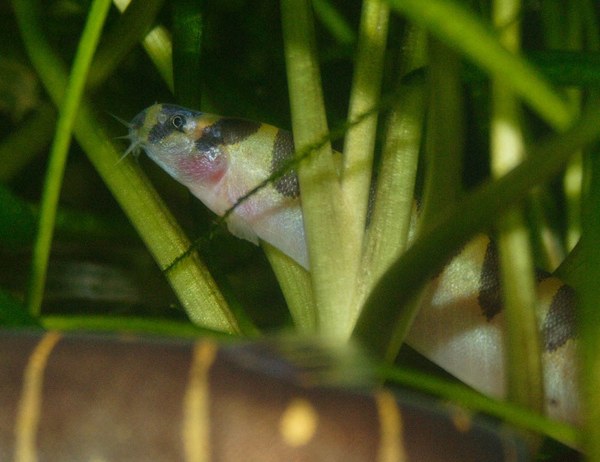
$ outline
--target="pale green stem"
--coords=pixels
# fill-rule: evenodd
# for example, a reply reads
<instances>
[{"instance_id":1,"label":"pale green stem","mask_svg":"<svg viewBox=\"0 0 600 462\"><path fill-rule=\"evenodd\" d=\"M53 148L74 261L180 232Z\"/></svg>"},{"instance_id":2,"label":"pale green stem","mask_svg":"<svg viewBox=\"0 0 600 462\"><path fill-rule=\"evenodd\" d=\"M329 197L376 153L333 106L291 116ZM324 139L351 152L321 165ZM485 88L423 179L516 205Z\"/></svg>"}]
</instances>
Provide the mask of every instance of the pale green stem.
<instances>
[{"instance_id":1,"label":"pale green stem","mask_svg":"<svg viewBox=\"0 0 600 462\"><path fill-rule=\"evenodd\" d=\"M456 201L462 195L462 163L464 156L464 142L463 105L462 101L463 89L460 75L461 67L459 57L454 51L433 37L428 41L429 61L428 71L429 89L424 164L425 175L421 210L418 229L428 226L442 210Z\"/></svg>"},{"instance_id":2,"label":"pale green stem","mask_svg":"<svg viewBox=\"0 0 600 462\"><path fill-rule=\"evenodd\" d=\"M536 310L537 301L534 277L534 267L528 231L521 211L517 208L511 208L499 218L497 225L500 232L497 239L503 294L504 310L507 328L505 334L506 353L505 358L507 370L509 397L512 401L540 412L544 406L543 378L541 359L541 347ZM525 149L520 126L520 114L517 100L512 90L502 82L494 79L492 83L491 162L492 177L499 178L523 161ZM516 53L520 47L520 23L517 19L522 7L519 0L495 0L493 4L493 18L499 32L499 40L509 50Z\"/></svg>"},{"instance_id":3,"label":"pale green stem","mask_svg":"<svg viewBox=\"0 0 600 462\"><path fill-rule=\"evenodd\" d=\"M348 120L351 124L359 117L376 107L379 101L388 28L389 8L385 0L364 0L362 12L357 52L355 59L355 69L350 98ZM349 210L354 213L349 228L344 230L344 234L352 234L351 241L358 242L361 250L364 234L370 189L378 116L378 112L373 112L368 117L364 117L360 122L352 126L346 133L344 145L343 169L341 174L343 195L351 206Z\"/></svg>"},{"instance_id":4,"label":"pale green stem","mask_svg":"<svg viewBox=\"0 0 600 462\"><path fill-rule=\"evenodd\" d=\"M261 244L276 276L282 292L286 301L296 329L300 332L309 334L313 334L317 332L317 319L312 290L310 273L290 259L289 257L276 248L263 241Z\"/></svg>"},{"instance_id":5,"label":"pale green stem","mask_svg":"<svg viewBox=\"0 0 600 462\"><path fill-rule=\"evenodd\" d=\"M319 330L325 335L344 340L350 334L351 320L356 315L357 307L351 305L355 286L355 277L360 255L360 244L351 240L351 236L344 231L350 227L351 214L350 205L344 200L336 172L330 144L326 143L314 151L312 155L298 166L298 172L302 194L302 204ZM281 7L286 61L294 137L297 152L315 145L326 137L328 130L324 107L315 41L313 20L309 2L305 0L282 0Z\"/></svg>"},{"instance_id":6,"label":"pale green stem","mask_svg":"<svg viewBox=\"0 0 600 462\"><path fill-rule=\"evenodd\" d=\"M360 282L360 295L364 298L370 291L374 283L401 254L406 248L413 209L416 175L422 136L423 122L426 105L426 93L424 79L417 80L400 85L400 89L388 116L385 139L370 223L365 236L365 245ZM401 72L405 75L417 68L423 66L425 61L426 35L422 28L413 26L407 32L402 49L404 61Z\"/></svg>"},{"instance_id":7,"label":"pale green stem","mask_svg":"<svg viewBox=\"0 0 600 462\"><path fill-rule=\"evenodd\" d=\"M201 335L228 338L225 334L200 328L186 321L177 321L165 319L153 319L145 317L96 315L58 315L42 316L41 325L48 330L71 331L88 331L103 332L136 333L143 335L171 336L181 338L196 338Z\"/></svg>"},{"instance_id":8,"label":"pale green stem","mask_svg":"<svg viewBox=\"0 0 600 462\"><path fill-rule=\"evenodd\" d=\"M71 140L71 133L82 97L90 65L107 15L111 4L110 0L94 0L76 54L57 123L55 138L51 149L50 158L43 190L40 209L38 233L33 252L32 263L27 298L27 307L30 314L37 317L40 313L44 292L48 264L54 229L55 220L66 161Z\"/></svg>"}]
</instances>

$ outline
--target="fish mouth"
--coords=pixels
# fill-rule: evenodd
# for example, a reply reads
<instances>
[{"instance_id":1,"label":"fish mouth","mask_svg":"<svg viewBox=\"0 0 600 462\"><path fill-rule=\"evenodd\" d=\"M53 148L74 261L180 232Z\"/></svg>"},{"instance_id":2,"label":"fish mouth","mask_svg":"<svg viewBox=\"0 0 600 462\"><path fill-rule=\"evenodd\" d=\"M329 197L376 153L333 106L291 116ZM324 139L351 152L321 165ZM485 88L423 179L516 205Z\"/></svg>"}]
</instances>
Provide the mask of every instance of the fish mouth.
<instances>
[{"instance_id":1,"label":"fish mouth","mask_svg":"<svg viewBox=\"0 0 600 462\"><path fill-rule=\"evenodd\" d=\"M143 126L146 116L147 110L143 110L134 117L129 123L125 122L118 118L116 118L129 128L128 134L118 138L129 140L130 144L124 153L120 158L118 162L123 161L129 154L133 154L137 159L143 147L143 144L138 133Z\"/></svg>"}]
</instances>

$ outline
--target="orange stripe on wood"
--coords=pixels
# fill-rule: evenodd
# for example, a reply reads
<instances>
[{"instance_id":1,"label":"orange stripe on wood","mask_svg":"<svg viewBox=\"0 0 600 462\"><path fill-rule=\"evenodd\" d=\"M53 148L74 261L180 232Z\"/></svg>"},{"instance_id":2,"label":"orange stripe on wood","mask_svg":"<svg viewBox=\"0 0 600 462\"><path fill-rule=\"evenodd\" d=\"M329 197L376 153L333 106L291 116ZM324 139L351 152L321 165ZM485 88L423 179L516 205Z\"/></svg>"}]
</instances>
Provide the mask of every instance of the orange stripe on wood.
<instances>
[{"instance_id":1,"label":"orange stripe on wood","mask_svg":"<svg viewBox=\"0 0 600 462\"><path fill-rule=\"evenodd\" d=\"M49 356L57 343L61 338L61 334L57 332L48 332L43 336L31 355L24 372L23 385L17 412L15 431L15 447L14 462L37 462L37 455L36 440L39 422L42 399L43 379Z\"/></svg>"},{"instance_id":2,"label":"orange stripe on wood","mask_svg":"<svg viewBox=\"0 0 600 462\"><path fill-rule=\"evenodd\" d=\"M378 462L407 462L407 457L404 449L402 421L402 417L396 399L392 393L383 390L375 393L375 400L380 422L380 437L378 458Z\"/></svg>"},{"instance_id":3,"label":"orange stripe on wood","mask_svg":"<svg viewBox=\"0 0 600 462\"><path fill-rule=\"evenodd\" d=\"M215 343L207 341L199 341L194 346L189 378L183 402L183 420L182 433L185 462L207 462L211 460L210 437L210 413L209 408L210 392L208 379L211 367L215 359L218 347Z\"/></svg>"}]
</instances>

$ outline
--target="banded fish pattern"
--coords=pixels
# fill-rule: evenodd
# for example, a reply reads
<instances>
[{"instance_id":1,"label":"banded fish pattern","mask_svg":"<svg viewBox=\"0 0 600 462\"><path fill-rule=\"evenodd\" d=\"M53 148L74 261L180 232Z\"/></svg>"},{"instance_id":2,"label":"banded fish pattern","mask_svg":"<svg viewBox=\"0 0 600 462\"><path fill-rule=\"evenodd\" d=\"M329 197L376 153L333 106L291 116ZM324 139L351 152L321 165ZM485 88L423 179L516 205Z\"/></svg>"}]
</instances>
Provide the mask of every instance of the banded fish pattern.
<instances>
[{"instance_id":1,"label":"banded fish pattern","mask_svg":"<svg viewBox=\"0 0 600 462\"><path fill-rule=\"evenodd\" d=\"M210 209L220 217L244 195L266 179L294 154L294 144L290 133L269 125L237 119L225 118L167 104L156 104L139 113L129 125L130 152L141 149L175 179L184 185ZM449 372L480 391L498 397L506 396L504 350L502 338L503 320L496 258L488 237L481 235L472 240L444 269L430 285L422 300L420 312L407 339L407 343ZM540 330L544 339L543 363L545 372L546 412L549 416L576 424L580 422L576 364L577 342L574 336L575 296L572 290L556 278L540 274L538 285ZM263 188L234 210L227 220L231 232L256 244L261 239L275 246L307 269L309 265L302 218L298 182L294 172L290 171L276 182Z\"/></svg>"},{"instance_id":2,"label":"banded fish pattern","mask_svg":"<svg viewBox=\"0 0 600 462\"><path fill-rule=\"evenodd\" d=\"M63 335L56 332L42 334L0 330L0 460L27 461L115 461L142 460L250 462L256 461L439 462L509 462L527 460L527 454L521 442L510 430L441 403L394 394L386 389L353 389L312 385L297 372L296 366L279 357L271 342L221 346L210 340L185 341L150 338L83 335Z\"/></svg>"},{"instance_id":3,"label":"banded fish pattern","mask_svg":"<svg viewBox=\"0 0 600 462\"><path fill-rule=\"evenodd\" d=\"M507 396L505 356L503 337L504 315L501 304L501 292L498 263L494 243L487 236L479 235L469 242L432 283L421 300L421 307L408 335L407 343L434 362L467 384L488 395L503 398ZM576 425L581 424L577 363L577 340L575 334L575 319L576 297L574 291L557 278L539 273L538 278L538 291L537 318L542 340L542 356L546 414L550 417Z\"/></svg>"},{"instance_id":4,"label":"banded fish pattern","mask_svg":"<svg viewBox=\"0 0 600 462\"><path fill-rule=\"evenodd\" d=\"M129 137L131 144L129 151L141 149L170 175L185 186L213 212L222 217L243 196L266 179L294 154L293 140L290 133L269 125L235 118L227 118L206 114L172 105L157 104L141 112L130 123ZM305 240L298 182L294 172L290 172L273 183L262 188L238 206L227 220L228 229L234 235L258 245L260 239L264 240L285 253L307 269L309 265Z\"/></svg>"}]
</instances>

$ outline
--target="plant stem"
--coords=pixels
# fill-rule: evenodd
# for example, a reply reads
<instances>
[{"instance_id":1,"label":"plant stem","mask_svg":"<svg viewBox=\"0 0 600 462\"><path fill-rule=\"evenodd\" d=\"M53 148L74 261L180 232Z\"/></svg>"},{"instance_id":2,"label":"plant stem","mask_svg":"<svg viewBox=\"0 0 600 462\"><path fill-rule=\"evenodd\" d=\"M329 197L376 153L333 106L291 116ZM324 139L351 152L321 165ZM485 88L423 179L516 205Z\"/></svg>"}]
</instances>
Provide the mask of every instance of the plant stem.
<instances>
[{"instance_id":1,"label":"plant stem","mask_svg":"<svg viewBox=\"0 0 600 462\"><path fill-rule=\"evenodd\" d=\"M71 140L71 133L83 94L89 68L111 3L110 0L94 0L78 47L69 81L66 88L64 100L61 106L47 172L42 195L38 232L33 252L32 264L27 297L27 305L29 313L36 317L40 315L55 220L66 161Z\"/></svg>"},{"instance_id":2,"label":"plant stem","mask_svg":"<svg viewBox=\"0 0 600 462\"><path fill-rule=\"evenodd\" d=\"M348 120L351 124L359 116L377 106L380 96L389 17L389 8L385 0L365 0L363 4L354 75L350 97ZM342 192L350 205L353 216L345 233L353 235L352 240L358 242L361 250L366 222L378 117L378 112L374 112L348 130L345 136L342 177Z\"/></svg>"},{"instance_id":3,"label":"plant stem","mask_svg":"<svg viewBox=\"0 0 600 462\"><path fill-rule=\"evenodd\" d=\"M536 308L537 300L535 289L533 260L528 231L521 210L513 207L500 217L497 223L500 232L497 238L503 294L503 301L507 327L505 335L506 352L505 357L507 370L509 397L514 402L540 412L544 406L544 399L540 341ZM492 175L497 178L505 174L521 162L524 156L524 143L520 127L520 114L517 100L512 90L501 81L492 79L491 161ZM519 0L495 0L493 4L493 13L494 23L499 31L499 40L509 50L516 53L519 48L520 36L518 16L522 7Z\"/></svg>"},{"instance_id":4,"label":"plant stem","mask_svg":"<svg viewBox=\"0 0 600 462\"><path fill-rule=\"evenodd\" d=\"M463 192L462 186L463 160L464 155L463 90L460 74L460 63L458 55L450 48L435 38L430 36L428 43L429 68L428 73L428 100L424 166L425 174L423 197L418 229L425 228L433 221L440 211L457 201Z\"/></svg>"},{"instance_id":5,"label":"plant stem","mask_svg":"<svg viewBox=\"0 0 600 462\"><path fill-rule=\"evenodd\" d=\"M399 90L388 116L381 163L378 176L369 226L366 231L360 285L360 294L363 300L372 289L373 285L406 248L413 213L414 195L426 102L425 78L416 77L404 82L403 77L425 64L426 34L422 27L410 26L400 47L402 62L399 73Z\"/></svg>"},{"instance_id":6,"label":"plant stem","mask_svg":"<svg viewBox=\"0 0 600 462\"><path fill-rule=\"evenodd\" d=\"M314 151L311 156L299 165L298 172L302 194L302 206L309 253L313 290L317 310L318 328L325 335L340 339L347 338L351 330L351 320L356 314L358 307L352 305L356 274L361 251L359 243L351 239L356 236L346 234L344 230L349 229L353 214L341 191L329 142ZM300 152L324 139L328 132L323 100L314 33L314 25L310 5L307 0L282 0L281 5L285 54L296 152Z\"/></svg>"}]
</instances>

